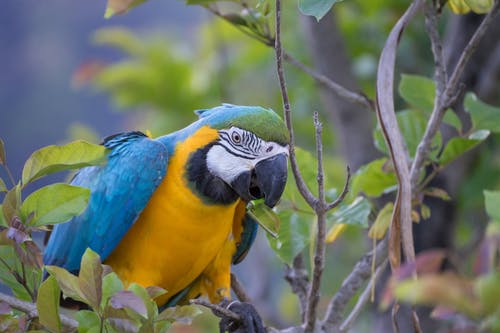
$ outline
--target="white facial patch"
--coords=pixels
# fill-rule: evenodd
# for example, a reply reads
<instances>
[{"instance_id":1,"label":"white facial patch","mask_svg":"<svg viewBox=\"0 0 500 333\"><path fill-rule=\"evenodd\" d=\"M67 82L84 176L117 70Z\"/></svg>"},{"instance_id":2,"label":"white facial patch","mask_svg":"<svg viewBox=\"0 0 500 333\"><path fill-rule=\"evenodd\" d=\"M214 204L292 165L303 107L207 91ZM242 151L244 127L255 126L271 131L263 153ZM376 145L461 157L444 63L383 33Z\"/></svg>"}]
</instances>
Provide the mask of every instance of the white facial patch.
<instances>
[{"instance_id":1,"label":"white facial patch","mask_svg":"<svg viewBox=\"0 0 500 333\"><path fill-rule=\"evenodd\" d=\"M282 146L274 142L268 142L259 138L254 134L236 127L233 127L227 130L223 130L219 131L220 137L218 143L211 147L207 153L207 167L209 171L229 184L239 175L244 172L252 170L258 162L276 155L285 153L288 157L288 146Z\"/></svg>"}]
</instances>

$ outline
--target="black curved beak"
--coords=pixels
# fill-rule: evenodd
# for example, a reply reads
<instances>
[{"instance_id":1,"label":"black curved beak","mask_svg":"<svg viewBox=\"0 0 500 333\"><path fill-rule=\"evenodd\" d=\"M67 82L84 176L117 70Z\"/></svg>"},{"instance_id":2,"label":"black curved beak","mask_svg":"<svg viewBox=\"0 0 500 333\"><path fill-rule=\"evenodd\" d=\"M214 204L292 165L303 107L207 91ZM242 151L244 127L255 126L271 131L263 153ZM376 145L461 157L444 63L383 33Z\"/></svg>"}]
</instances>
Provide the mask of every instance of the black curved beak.
<instances>
[{"instance_id":1,"label":"black curved beak","mask_svg":"<svg viewBox=\"0 0 500 333\"><path fill-rule=\"evenodd\" d=\"M240 174L231 184L231 186L243 200L247 201L263 198L266 205L272 208L277 204L285 188L287 177L287 155L283 153L258 162L253 170Z\"/></svg>"}]
</instances>

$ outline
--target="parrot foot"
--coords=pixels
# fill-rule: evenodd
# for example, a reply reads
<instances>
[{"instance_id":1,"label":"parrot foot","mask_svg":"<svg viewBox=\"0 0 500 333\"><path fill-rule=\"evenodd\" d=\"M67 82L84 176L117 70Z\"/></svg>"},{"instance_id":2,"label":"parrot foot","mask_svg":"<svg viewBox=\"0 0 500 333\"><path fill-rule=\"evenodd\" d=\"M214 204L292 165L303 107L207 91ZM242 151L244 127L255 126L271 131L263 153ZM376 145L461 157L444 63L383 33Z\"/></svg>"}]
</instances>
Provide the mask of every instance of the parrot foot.
<instances>
[{"instance_id":1,"label":"parrot foot","mask_svg":"<svg viewBox=\"0 0 500 333\"><path fill-rule=\"evenodd\" d=\"M266 333L262 320L260 316L252 304L244 302L234 301L229 303L227 300L223 300L220 304L221 306L237 315L241 319L237 320L232 317L219 313L214 313L221 318L219 325L220 333L228 332L231 333Z\"/></svg>"}]
</instances>

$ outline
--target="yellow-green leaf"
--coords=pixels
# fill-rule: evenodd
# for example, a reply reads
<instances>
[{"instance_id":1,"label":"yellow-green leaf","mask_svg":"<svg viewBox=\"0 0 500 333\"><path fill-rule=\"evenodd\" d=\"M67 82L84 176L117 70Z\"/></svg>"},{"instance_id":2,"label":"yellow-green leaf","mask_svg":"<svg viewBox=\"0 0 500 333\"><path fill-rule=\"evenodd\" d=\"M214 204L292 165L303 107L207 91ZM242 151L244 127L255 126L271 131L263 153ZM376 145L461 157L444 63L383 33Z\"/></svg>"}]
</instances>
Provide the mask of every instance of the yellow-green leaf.
<instances>
[{"instance_id":1,"label":"yellow-green leaf","mask_svg":"<svg viewBox=\"0 0 500 333\"><path fill-rule=\"evenodd\" d=\"M115 15L120 14L126 13L128 10L146 1L147 0L108 0L108 1L105 13L105 18L109 18Z\"/></svg>"},{"instance_id":2,"label":"yellow-green leaf","mask_svg":"<svg viewBox=\"0 0 500 333\"><path fill-rule=\"evenodd\" d=\"M488 314L492 314L500 308L500 270L480 277L475 280L474 284L474 288L476 293L481 301L484 311Z\"/></svg>"},{"instance_id":3,"label":"yellow-green leaf","mask_svg":"<svg viewBox=\"0 0 500 333\"><path fill-rule=\"evenodd\" d=\"M58 183L46 186L34 192L25 199L21 207L21 215L25 218L32 213L34 214L30 224L36 226L55 224L64 222L83 212L87 206L90 194L90 190L82 187L61 183Z\"/></svg>"},{"instance_id":4,"label":"yellow-green leaf","mask_svg":"<svg viewBox=\"0 0 500 333\"><path fill-rule=\"evenodd\" d=\"M464 0L448 0L448 4L451 10L456 14L465 14L469 12L470 10L470 8Z\"/></svg>"},{"instance_id":5,"label":"yellow-green leaf","mask_svg":"<svg viewBox=\"0 0 500 333\"><path fill-rule=\"evenodd\" d=\"M6 164L6 160L5 147L4 143L2 139L0 139L0 165L4 165Z\"/></svg>"},{"instance_id":6,"label":"yellow-green leaf","mask_svg":"<svg viewBox=\"0 0 500 333\"><path fill-rule=\"evenodd\" d=\"M7 192L8 189L7 188L2 178L0 178L0 193L3 192Z\"/></svg>"},{"instance_id":7,"label":"yellow-green leaf","mask_svg":"<svg viewBox=\"0 0 500 333\"><path fill-rule=\"evenodd\" d=\"M19 207L21 203L21 196L20 187L21 186L17 185L9 191L8 191L4 198L2 206L3 216L8 225L13 217L19 215Z\"/></svg>"},{"instance_id":8,"label":"yellow-green leaf","mask_svg":"<svg viewBox=\"0 0 500 333\"><path fill-rule=\"evenodd\" d=\"M481 14L485 14L489 12L492 8L494 3L494 0L464 0L465 2L470 8L474 13Z\"/></svg>"},{"instance_id":9,"label":"yellow-green leaf","mask_svg":"<svg viewBox=\"0 0 500 333\"><path fill-rule=\"evenodd\" d=\"M193 319L198 315L202 313L202 312L197 305L186 305L182 306L171 307L167 308L158 315L158 320L166 320L172 322L180 322L186 324L190 324Z\"/></svg>"},{"instance_id":10,"label":"yellow-green leaf","mask_svg":"<svg viewBox=\"0 0 500 333\"><path fill-rule=\"evenodd\" d=\"M277 239L280 227L280 218L277 213L275 213L272 209L265 205L263 201L259 201L249 206L248 212L261 227L273 237Z\"/></svg>"},{"instance_id":11,"label":"yellow-green leaf","mask_svg":"<svg viewBox=\"0 0 500 333\"><path fill-rule=\"evenodd\" d=\"M381 239L384 237L391 223L392 217L393 207L393 203L389 202L381 209L377 216L375 221L369 230L368 235L370 238Z\"/></svg>"},{"instance_id":12,"label":"yellow-green leaf","mask_svg":"<svg viewBox=\"0 0 500 333\"><path fill-rule=\"evenodd\" d=\"M102 297L102 275L103 269L99 255L89 248L87 249L82 257L80 271L78 279L78 284L82 294L85 298L90 306L96 311L99 309Z\"/></svg>"},{"instance_id":13,"label":"yellow-green leaf","mask_svg":"<svg viewBox=\"0 0 500 333\"><path fill-rule=\"evenodd\" d=\"M61 332L61 321L59 315L59 310L60 290L56 280L53 276L49 276L40 286L38 293L36 306L38 311L40 323L52 332L58 333Z\"/></svg>"},{"instance_id":14,"label":"yellow-green leaf","mask_svg":"<svg viewBox=\"0 0 500 333\"><path fill-rule=\"evenodd\" d=\"M60 171L74 169L101 163L105 161L107 150L104 146L92 144L84 141L75 141L62 146L47 146L36 151L29 157L24 166L22 174L22 181L23 185L49 174Z\"/></svg>"},{"instance_id":15,"label":"yellow-green leaf","mask_svg":"<svg viewBox=\"0 0 500 333\"><path fill-rule=\"evenodd\" d=\"M396 286L394 290L394 294L397 299L415 304L433 306L441 305L453 310L463 313L471 318L475 318L481 312L481 304L474 294L472 282L461 277L453 273L444 273L442 274L431 274L419 276L418 280L410 279L400 282Z\"/></svg>"},{"instance_id":16,"label":"yellow-green leaf","mask_svg":"<svg viewBox=\"0 0 500 333\"><path fill-rule=\"evenodd\" d=\"M328 243L332 243L344 232L347 227L347 224L335 224L327 233L325 241Z\"/></svg>"},{"instance_id":17,"label":"yellow-green leaf","mask_svg":"<svg viewBox=\"0 0 500 333\"><path fill-rule=\"evenodd\" d=\"M57 281L59 286L65 297L69 297L75 300L83 302L88 303L84 297L80 289L78 282L78 277L70 273L66 270L60 267L54 266L45 266L45 270L46 269L50 275L54 276Z\"/></svg>"}]
</instances>

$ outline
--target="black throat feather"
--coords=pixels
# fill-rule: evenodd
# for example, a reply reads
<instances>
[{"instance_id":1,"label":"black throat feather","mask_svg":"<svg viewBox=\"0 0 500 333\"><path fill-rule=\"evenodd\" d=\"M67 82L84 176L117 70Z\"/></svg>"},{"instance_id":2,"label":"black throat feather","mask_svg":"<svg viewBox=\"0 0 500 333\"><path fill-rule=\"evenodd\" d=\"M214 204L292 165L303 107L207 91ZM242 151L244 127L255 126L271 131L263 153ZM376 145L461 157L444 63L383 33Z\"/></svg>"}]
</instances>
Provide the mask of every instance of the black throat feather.
<instances>
[{"instance_id":1,"label":"black throat feather","mask_svg":"<svg viewBox=\"0 0 500 333\"><path fill-rule=\"evenodd\" d=\"M188 161L186 169L186 177L191 188L198 193L204 203L209 204L219 204L228 205L233 203L238 199L238 195L231 187L218 177L211 174L207 167L206 159L208 150L214 145L210 144L192 153Z\"/></svg>"}]
</instances>

